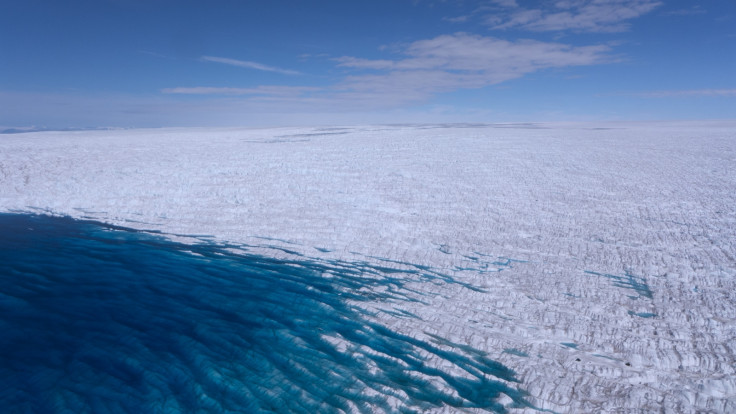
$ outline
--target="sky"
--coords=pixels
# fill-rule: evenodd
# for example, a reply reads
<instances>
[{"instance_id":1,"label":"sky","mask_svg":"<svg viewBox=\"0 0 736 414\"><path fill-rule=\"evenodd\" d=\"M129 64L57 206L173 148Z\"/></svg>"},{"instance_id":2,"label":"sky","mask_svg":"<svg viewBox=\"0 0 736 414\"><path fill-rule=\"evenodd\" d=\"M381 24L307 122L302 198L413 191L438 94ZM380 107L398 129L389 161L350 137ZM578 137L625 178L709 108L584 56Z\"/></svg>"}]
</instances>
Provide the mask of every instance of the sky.
<instances>
[{"instance_id":1,"label":"sky","mask_svg":"<svg viewBox=\"0 0 736 414\"><path fill-rule=\"evenodd\" d=\"M62 128L89 127L260 126L440 122L495 122L736 119L736 0L565 0L549 1L515 0L240 0L4 0L0 2L0 126Z\"/></svg>"}]
</instances>

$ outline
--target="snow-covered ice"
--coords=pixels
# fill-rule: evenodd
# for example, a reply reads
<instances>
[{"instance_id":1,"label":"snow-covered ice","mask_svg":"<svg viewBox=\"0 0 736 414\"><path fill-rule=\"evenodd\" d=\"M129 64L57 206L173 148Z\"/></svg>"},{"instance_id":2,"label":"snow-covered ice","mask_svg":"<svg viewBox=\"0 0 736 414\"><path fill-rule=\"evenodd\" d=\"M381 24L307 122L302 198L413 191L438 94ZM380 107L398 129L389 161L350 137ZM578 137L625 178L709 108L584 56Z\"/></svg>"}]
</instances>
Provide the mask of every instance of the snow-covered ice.
<instances>
[{"instance_id":1,"label":"snow-covered ice","mask_svg":"<svg viewBox=\"0 0 736 414\"><path fill-rule=\"evenodd\" d=\"M431 295L426 301L402 303L399 308L420 318L386 318L381 322L396 332L421 339L436 334L448 341L477 348L514 370L535 407L562 412L633 411L702 412L736 412L736 121L664 123L444 125L414 125L257 129L169 129L31 133L0 136L0 211L31 211L85 218L174 235L210 236L215 241L280 247L312 257L429 266L479 289L470 291L461 284L413 284L412 288ZM359 304L379 309L386 304Z\"/></svg>"}]
</instances>

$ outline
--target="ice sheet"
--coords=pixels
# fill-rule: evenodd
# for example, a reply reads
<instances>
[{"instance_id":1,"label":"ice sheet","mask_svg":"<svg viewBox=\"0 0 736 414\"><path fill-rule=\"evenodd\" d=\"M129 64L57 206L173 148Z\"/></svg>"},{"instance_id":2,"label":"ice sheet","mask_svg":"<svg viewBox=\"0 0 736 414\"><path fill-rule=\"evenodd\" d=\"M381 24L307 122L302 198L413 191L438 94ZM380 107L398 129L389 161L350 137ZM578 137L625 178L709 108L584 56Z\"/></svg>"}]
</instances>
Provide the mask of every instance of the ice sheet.
<instances>
[{"instance_id":1,"label":"ice sheet","mask_svg":"<svg viewBox=\"0 0 736 414\"><path fill-rule=\"evenodd\" d=\"M433 294L431 302L406 304L402 309L420 318L387 318L384 323L398 333L419 337L437 333L447 340L481 349L515 371L535 406L562 412L593 412L619 409L736 412L736 172L736 122L697 123L521 124L483 125L412 125L261 129L178 129L31 133L0 136L0 210L45 212L87 218L172 234L208 236L220 241L277 246L311 256L390 263L401 262L431 266L483 290L475 292L454 284L417 286Z\"/></svg>"}]
</instances>

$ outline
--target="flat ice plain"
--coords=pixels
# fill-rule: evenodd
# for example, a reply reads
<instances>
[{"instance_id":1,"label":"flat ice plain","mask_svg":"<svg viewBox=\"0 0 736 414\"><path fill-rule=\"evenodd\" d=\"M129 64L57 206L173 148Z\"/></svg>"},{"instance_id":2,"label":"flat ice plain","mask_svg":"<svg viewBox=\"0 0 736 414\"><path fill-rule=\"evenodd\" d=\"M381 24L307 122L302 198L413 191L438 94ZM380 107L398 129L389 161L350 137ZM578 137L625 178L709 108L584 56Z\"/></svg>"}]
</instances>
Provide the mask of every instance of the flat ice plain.
<instances>
[{"instance_id":1,"label":"flat ice plain","mask_svg":"<svg viewBox=\"0 0 736 414\"><path fill-rule=\"evenodd\" d=\"M211 240L232 243L279 247L313 257L384 264L403 262L430 267L480 289L474 292L458 284L413 284L412 289L431 295L423 302L357 304L392 311L379 321L394 332L422 339L434 335L487 352L489 357L512 369L534 407L562 412L736 412L736 121L664 123L440 125L415 125L258 129L168 129L33 133L0 135L0 211L45 213L92 219L123 226L178 235L211 236ZM392 317L399 310L420 318Z\"/></svg>"}]
</instances>

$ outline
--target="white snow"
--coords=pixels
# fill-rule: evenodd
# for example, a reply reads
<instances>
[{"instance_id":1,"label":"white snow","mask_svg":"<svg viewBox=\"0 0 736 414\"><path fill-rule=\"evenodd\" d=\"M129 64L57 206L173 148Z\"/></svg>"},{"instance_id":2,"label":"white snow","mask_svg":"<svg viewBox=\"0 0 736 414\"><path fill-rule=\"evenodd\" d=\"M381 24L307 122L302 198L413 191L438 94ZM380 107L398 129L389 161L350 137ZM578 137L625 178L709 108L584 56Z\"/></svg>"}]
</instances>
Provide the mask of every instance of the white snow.
<instances>
[{"instance_id":1,"label":"white snow","mask_svg":"<svg viewBox=\"0 0 736 414\"><path fill-rule=\"evenodd\" d=\"M367 260L371 257L428 265L485 290L477 293L456 285L411 286L432 295L425 303L405 303L400 308L423 318L386 318L391 328L414 336L438 334L448 340L481 349L516 371L533 404L560 412L597 412L601 411L736 412L736 122L497 125L364 126L337 128L219 129L183 129L52 132L0 135L0 211L31 211L85 217L129 227L192 235L210 235L219 241L282 246L315 257ZM490 273L457 269L506 260L519 260L489 266ZM651 298L625 284L629 282L647 283Z\"/></svg>"}]
</instances>

